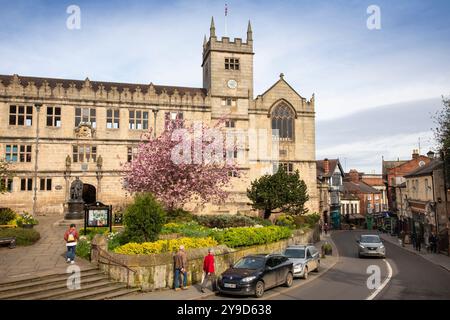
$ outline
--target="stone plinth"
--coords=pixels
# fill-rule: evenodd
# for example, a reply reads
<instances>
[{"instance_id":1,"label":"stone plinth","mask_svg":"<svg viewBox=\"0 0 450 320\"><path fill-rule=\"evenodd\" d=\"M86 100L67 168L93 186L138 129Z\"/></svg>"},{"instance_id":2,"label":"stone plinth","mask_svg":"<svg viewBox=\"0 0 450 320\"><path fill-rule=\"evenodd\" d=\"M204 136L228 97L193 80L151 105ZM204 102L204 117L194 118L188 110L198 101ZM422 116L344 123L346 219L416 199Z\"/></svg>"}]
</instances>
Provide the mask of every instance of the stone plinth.
<instances>
[{"instance_id":1,"label":"stone plinth","mask_svg":"<svg viewBox=\"0 0 450 320\"><path fill-rule=\"evenodd\" d=\"M74 201L70 200L67 204L68 204L68 208L66 213L65 214L64 219L67 220L79 220L84 218L84 202L82 201Z\"/></svg>"}]
</instances>

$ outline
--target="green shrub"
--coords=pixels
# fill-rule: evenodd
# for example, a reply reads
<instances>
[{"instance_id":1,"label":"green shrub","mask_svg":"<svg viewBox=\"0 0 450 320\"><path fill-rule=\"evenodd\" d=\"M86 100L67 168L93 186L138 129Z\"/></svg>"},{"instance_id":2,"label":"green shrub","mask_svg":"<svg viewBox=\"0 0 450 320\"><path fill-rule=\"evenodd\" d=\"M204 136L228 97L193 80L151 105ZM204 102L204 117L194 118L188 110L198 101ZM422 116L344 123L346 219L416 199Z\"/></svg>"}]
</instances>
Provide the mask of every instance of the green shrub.
<instances>
[{"instance_id":1,"label":"green shrub","mask_svg":"<svg viewBox=\"0 0 450 320\"><path fill-rule=\"evenodd\" d=\"M221 228L219 229L227 228L240 227L249 226L253 226L257 223L251 218L243 215L237 215L223 214L221 215L208 215L196 216L196 221L200 224L207 227L212 228Z\"/></svg>"},{"instance_id":2,"label":"green shrub","mask_svg":"<svg viewBox=\"0 0 450 320\"><path fill-rule=\"evenodd\" d=\"M13 228L3 228L1 229L0 230L0 237L16 237L16 244L20 246L25 246L33 244L40 239L40 233L33 229Z\"/></svg>"},{"instance_id":3,"label":"green shrub","mask_svg":"<svg viewBox=\"0 0 450 320\"><path fill-rule=\"evenodd\" d=\"M173 222L177 223L184 222L189 222L193 220L194 220L194 215L189 212L184 210L180 208L176 209L167 211L167 217L166 215L167 221L168 223Z\"/></svg>"},{"instance_id":4,"label":"green shrub","mask_svg":"<svg viewBox=\"0 0 450 320\"><path fill-rule=\"evenodd\" d=\"M315 213L308 215L304 215L294 216L294 222L297 228L312 228L317 224L320 219L320 215L316 213Z\"/></svg>"},{"instance_id":5,"label":"green shrub","mask_svg":"<svg viewBox=\"0 0 450 320\"><path fill-rule=\"evenodd\" d=\"M287 227L291 229L295 229L296 226L294 221L294 217L291 215L282 214L277 217L276 222L275 224L278 226L282 226Z\"/></svg>"},{"instance_id":6,"label":"green shrub","mask_svg":"<svg viewBox=\"0 0 450 320\"><path fill-rule=\"evenodd\" d=\"M155 241L160 233L166 218L165 212L159 202L149 193L135 195L134 203L128 206L124 214L123 222L125 227L124 233L124 237L126 237L129 242L142 242Z\"/></svg>"},{"instance_id":7,"label":"green shrub","mask_svg":"<svg viewBox=\"0 0 450 320\"><path fill-rule=\"evenodd\" d=\"M16 218L16 213L12 210L9 208L0 208L0 225L5 225Z\"/></svg>"},{"instance_id":8,"label":"green shrub","mask_svg":"<svg viewBox=\"0 0 450 320\"><path fill-rule=\"evenodd\" d=\"M290 229L286 227L274 226L270 226L266 227L249 227L233 228L221 231L214 232L213 236L218 242L226 245L233 248L238 247L256 245L265 244L275 242L280 240L285 239L290 237L292 233Z\"/></svg>"},{"instance_id":9,"label":"green shrub","mask_svg":"<svg viewBox=\"0 0 450 320\"><path fill-rule=\"evenodd\" d=\"M90 260L91 244L92 243L88 240L80 240L77 242L76 251L76 255L84 259Z\"/></svg>"},{"instance_id":10,"label":"green shrub","mask_svg":"<svg viewBox=\"0 0 450 320\"><path fill-rule=\"evenodd\" d=\"M85 227L83 227L78 230L80 236L82 235L86 236L90 239L91 239L97 234L101 234L105 235L109 233L109 227L100 227L96 228L92 227L87 227L86 230L86 234L84 228Z\"/></svg>"},{"instance_id":11,"label":"green shrub","mask_svg":"<svg viewBox=\"0 0 450 320\"><path fill-rule=\"evenodd\" d=\"M265 219L260 217L252 217L253 222L254 221L256 225L269 226L273 225L273 224L269 219Z\"/></svg>"},{"instance_id":12,"label":"green shrub","mask_svg":"<svg viewBox=\"0 0 450 320\"><path fill-rule=\"evenodd\" d=\"M207 237L211 234L212 230L200 225L196 222L191 222L185 223L169 223L164 225L161 231L161 234L165 234L176 233L180 234L186 237L191 237L196 238Z\"/></svg>"}]
</instances>

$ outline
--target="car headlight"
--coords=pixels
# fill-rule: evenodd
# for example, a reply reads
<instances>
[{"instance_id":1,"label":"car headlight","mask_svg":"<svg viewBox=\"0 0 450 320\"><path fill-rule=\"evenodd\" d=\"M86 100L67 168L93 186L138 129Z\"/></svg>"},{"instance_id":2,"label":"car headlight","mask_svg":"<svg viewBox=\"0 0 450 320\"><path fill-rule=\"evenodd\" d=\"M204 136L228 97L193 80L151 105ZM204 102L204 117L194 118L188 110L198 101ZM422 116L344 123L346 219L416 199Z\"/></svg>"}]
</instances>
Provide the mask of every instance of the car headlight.
<instances>
[{"instance_id":1,"label":"car headlight","mask_svg":"<svg viewBox=\"0 0 450 320\"><path fill-rule=\"evenodd\" d=\"M257 278L255 277L257 276L248 276L250 277L246 277L241 280L241 282L247 283L252 281Z\"/></svg>"},{"instance_id":2,"label":"car headlight","mask_svg":"<svg viewBox=\"0 0 450 320\"><path fill-rule=\"evenodd\" d=\"M383 249L385 248L384 245L382 245L378 248Z\"/></svg>"},{"instance_id":3,"label":"car headlight","mask_svg":"<svg viewBox=\"0 0 450 320\"><path fill-rule=\"evenodd\" d=\"M363 245L359 245L360 248L365 249L365 247Z\"/></svg>"},{"instance_id":4,"label":"car headlight","mask_svg":"<svg viewBox=\"0 0 450 320\"><path fill-rule=\"evenodd\" d=\"M302 263L298 263L294 265L294 269L298 269L301 268L299 269L303 268L303 264Z\"/></svg>"}]
</instances>

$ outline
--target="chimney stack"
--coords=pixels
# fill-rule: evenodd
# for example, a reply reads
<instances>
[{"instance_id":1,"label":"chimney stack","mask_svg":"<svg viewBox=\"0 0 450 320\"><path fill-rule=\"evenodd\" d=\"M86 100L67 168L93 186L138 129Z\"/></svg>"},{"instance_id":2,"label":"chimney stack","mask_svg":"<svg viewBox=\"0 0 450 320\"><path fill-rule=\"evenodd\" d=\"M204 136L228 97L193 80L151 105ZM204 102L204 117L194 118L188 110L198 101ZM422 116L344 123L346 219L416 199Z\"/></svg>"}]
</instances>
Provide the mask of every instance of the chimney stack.
<instances>
[{"instance_id":1,"label":"chimney stack","mask_svg":"<svg viewBox=\"0 0 450 320\"><path fill-rule=\"evenodd\" d=\"M435 153L434 152L430 150L427 154L427 155L430 159L434 159L435 157Z\"/></svg>"},{"instance_id":2,"label":"chimney stack","mask_svg":"<svg viewBox=\"0 0 450 320\"><path fill-rule=\"evenodd\" d=\"M350 181L356 183L360 182L359 181L359 174L357 170L353 169L352 168L349 172Z\"/></svg>"},{"instance_id":3,"label":"chimney stack","mask_svg":"<svg viewBox=\"0 0 450 320\"><path fill-rule=\"evenodd\" d=\"M416 149L414 149L412 155L412 159L417 159L419 156L418 150Z\"/></svg>"},{"instance_id":4,"label":"chimney stack","mask_svg":"<svg viewBox=\"0 0 450 320\"><path fill-rule=\"evenodd\" d=\"M330 169L329 166L329 161L326 157L324 160L324 164L323 166L324 170L324 174L326 175L328 174Z\"/></svg>"}]
</instances>

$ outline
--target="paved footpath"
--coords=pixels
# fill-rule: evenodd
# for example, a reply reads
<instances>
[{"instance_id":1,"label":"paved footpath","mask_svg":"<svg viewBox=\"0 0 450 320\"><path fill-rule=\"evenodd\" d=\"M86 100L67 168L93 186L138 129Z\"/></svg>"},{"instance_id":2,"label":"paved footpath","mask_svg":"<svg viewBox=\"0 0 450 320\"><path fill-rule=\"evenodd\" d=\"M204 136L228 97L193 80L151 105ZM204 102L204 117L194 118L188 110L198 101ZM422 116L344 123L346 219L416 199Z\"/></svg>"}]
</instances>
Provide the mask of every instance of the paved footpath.
<instances>
[{"instance_id":1,"label":"paved footpath","mask_svg":"<svg viewBox=\"0 0 450 320\"><path fill-rule=\"evenodd\" d=\"M431 262L449 271L450 271L450 257L443 254L431 253L427 253L426 249L422 248L421 252L414 250L412 244L405 244L404 248L400 244L398 236L393 236L386 234L381 234L380 237L384 240L394 244L410 252L414 253Z\"/></svg>"},{"instance_id":2,"label":"paved footpath","mask_svg":"<svg viewBox=\"0 0 450 320\"><path fill-rule=\"evenodd\" d=\"M66 247L63 238L64 233L67 227L56 224L63 218L57 214L51 216L38 216L39 224L34 227L40 233L41 237L34 245L28 246L18 246L12 250L7 247L0 247L0 282L7 282L27 278L57 273L64 273L68 265L65 260ZM75 263L83 269L93 267L90 263L82 259L78 258Z\"/></svg>"},{"instance_id":3,"label":"paved footpath","mask_svg":"<svg viewBox=\"0 0 450 320\"><path fill-rule=\"evenodd\" d=\"M198 284L191 286L186 290L181 290L176 292L172 289L167 289L169 288L143 293L136 293L134 294L116 298L118 300L192 300L207 299L216 296L216 293L211 290L211 284L209 283L209 288L207 288L205 293L202 293L200 284ZM337 251L330 237L330 233L326 236L323 236L321 241L315 244L319 251L323 242L327 241L331 243L333 247L333 256L329 256L325 259L321 259L321 271L319 275L323 274L333 267L336 263L338 259L337 255ZM307 282L315 280L314 279L318 276L311 273ZM276 289L272 289L272 294L273 294L279 291ZM305 282L305 280L297 280L301 282ZM269 290L266 294L270 294ZM219 297L222 299L225 297Z\"/></svg>"}]
</instances>

